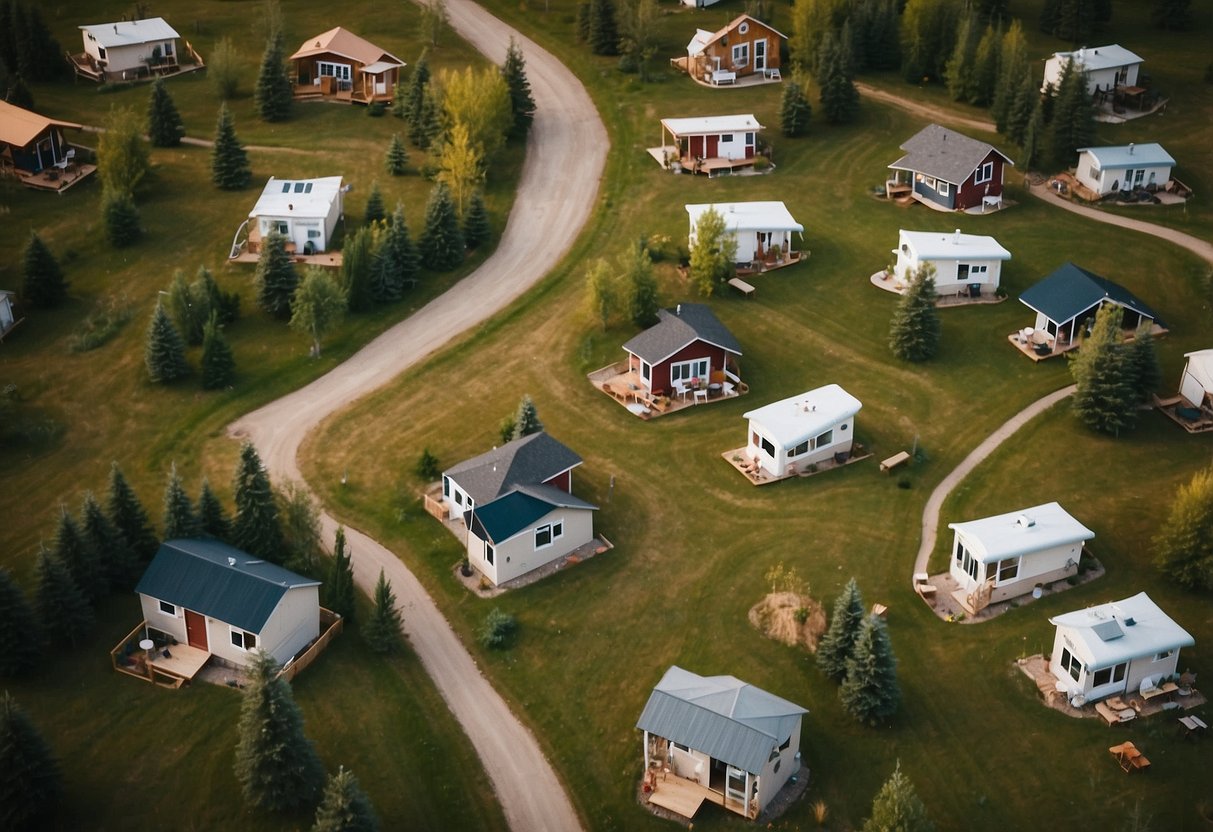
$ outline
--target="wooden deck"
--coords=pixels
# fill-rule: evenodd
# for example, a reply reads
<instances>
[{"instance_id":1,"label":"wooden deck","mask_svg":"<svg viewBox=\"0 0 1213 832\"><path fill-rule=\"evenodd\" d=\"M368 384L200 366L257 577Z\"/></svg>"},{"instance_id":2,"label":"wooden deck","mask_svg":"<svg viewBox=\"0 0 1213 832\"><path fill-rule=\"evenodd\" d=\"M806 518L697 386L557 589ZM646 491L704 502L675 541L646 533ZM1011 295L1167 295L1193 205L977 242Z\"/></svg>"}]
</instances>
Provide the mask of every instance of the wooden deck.
<instances>
[{"instance_id":1,"label":"wooden deck","mask_svg":"<svg viewBox=\"0 0 1213 832\"><path fill-rule=\"evenodd\" d=\"M718 805L724 806L724 796L693 781L684 779L672 774L667 774L663 780L661 776L656 777L655 787L649 798L649 802L666 809L688 819L692 819L705 801Z\"/></svg>"},{"instance_id":2,"label":"wooden deck","mask_svg":"<svg viewBox=\"0 0 1213 832\"><path fill-rule=\"evenodd\" d=\"M210 659L210 652L182 644L164 646L148 651L135 647L146 635L146 620L135 628L110 652L112 665L116 671L165 687L177 688L194 679Z\"/></svg>"},{"instance_id":3,"label":"wooden deck","mask_svg":"<svg viewBox=\"0 0 1213 832\"><path fill-rule=\"evenodd\" d=\"M593 386L610 396L632 413L646 420L701 404L723 401L748 393L748 385L735 376L726 373L725 381L714 383L700 390L698 395L689 389L682 395L653 395L645 387L638 375L629 369L625 360L589 373L587 377Z\"/></svg>"},{"instance_id":4,"label":"wooden deck","mask_svg":"<svg viewBox=\"0 0 1213 832\"><path fill-rule=\"evenodd\" d=\"M1179 395L1163 399L1154 394L1153 399L1154 405L1168 418L1190 433L1202 433L1213 431L1213 411L1208 407L1195 408ZM1197 414L1195 418L1188 418L1193 411ZM1181 408L1185 411L1188 415L1181 414Z\"/></svg>"},{"instance_id":5,"label":"wooden deck","mask_svg":"<svg viewBox=\"0 0 1213 832\"><path fill-rule=\"evenodd\" d=\"M183 40L180 52L187 60L183 63L178 62L176 56L161 59L156 65L146 65L126 70L121 73L110 73L86 52L76 53L65 53L65 58L77 77L98 83L111 82L134 82L160 77L167 77L194 72L205 68L205 61L188 40Z\"/></svg>"},{"instance_id":6,"label":"wooden deck","mask_svg":"<svg viewBox=\"0 0 1213 832\"><path fill-rule=\"evenodd\" d=\"M46 168L39 172L33 173L9 168L6 172L18 179L23 186L34 189L61 193L85 180L95 173L97 168L94 164L72 164L62 170L54 166Z\"/></svg>"},{"instance_id":7,"label":"wooden deck","mask_svg":"<svg viewBox=\"0 0 1213 832\"><path fill-rule=\"evenodd\" d=\"M1025 335L1025 329L1008 335L1008 340L1014 347L1037 363L1064 354L1080 347L1082 343L1081 339L1059 341L1055 337L1038 330L1030 336ZM1152 337L1157 338L1168 334L1169 330L1155 323L1152 327L1150 333ZM1122 330L1122 336L1125 343L1133 342L1137 330Z\"/></svg>"}]
</instances>

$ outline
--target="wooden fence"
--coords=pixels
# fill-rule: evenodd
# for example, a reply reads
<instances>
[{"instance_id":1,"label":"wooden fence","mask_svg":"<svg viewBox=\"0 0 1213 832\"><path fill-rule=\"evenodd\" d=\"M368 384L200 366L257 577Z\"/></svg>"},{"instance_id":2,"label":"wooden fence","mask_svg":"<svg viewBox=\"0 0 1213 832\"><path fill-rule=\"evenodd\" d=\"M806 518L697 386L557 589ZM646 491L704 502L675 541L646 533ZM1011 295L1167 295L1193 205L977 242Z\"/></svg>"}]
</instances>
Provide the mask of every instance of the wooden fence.
<instances>
[{"instance_id":1,"label":"wooden fence","mask_svg":"<svg viewBox=\"0 0 1213 832\"><path fill-rule=\"evenodd\" d=\"M321 606L320 611L320 620L321 634L303 653L283 667L278 676L290 681L311 664L335 637L343 631L344 617Z\"/></svg>"}]
</instances>

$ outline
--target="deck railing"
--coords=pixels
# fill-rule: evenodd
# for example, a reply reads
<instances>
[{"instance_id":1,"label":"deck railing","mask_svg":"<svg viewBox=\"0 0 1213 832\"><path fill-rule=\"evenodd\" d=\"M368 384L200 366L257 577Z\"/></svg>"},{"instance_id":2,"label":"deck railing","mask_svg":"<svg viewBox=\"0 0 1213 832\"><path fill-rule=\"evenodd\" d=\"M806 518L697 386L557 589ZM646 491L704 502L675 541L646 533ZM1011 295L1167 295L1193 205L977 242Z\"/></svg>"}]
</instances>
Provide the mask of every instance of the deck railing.
<instances>
[{"instance_id":1,"label":"deck railing","mask_svg":"<svg viewBox=\"0 0 1213 832\"><path fill-rule=\"evenodd\" d=\"M344 620L342 616L321 606L320 611L321 634L301 655L286 664L279 672L279 677L290 681L311 664L336 636L342 632Z\"/></svg>"}]
</instances>

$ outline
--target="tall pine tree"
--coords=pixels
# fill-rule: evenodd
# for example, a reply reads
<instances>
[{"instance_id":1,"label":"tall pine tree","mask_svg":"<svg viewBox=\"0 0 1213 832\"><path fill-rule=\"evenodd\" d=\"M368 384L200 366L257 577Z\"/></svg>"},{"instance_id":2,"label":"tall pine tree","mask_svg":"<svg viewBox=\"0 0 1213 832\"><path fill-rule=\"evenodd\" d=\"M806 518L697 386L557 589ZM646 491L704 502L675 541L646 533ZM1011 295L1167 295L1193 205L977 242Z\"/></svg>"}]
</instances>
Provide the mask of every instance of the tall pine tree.
<instances>
[{"instance_id":1,"label":"tall pine tree","mask_svg":"<svg viewBox=\"0 0 1213 832\"><path fill-rule=\"evenodd\" d=\"M608 56L618 54L619 37L613 0L589 0L588 42L593 54Z\"/></svg>"},{"instance_id":2,"label":"tall pine tree","mask_svg":"<svg viewBox=\"0 0 1213 832\"><path fill-rule=\"evenodd\" d=\"M805 134L811 115L811 106L800 84L795 80L786 80L784 84L781 98L780 117L781 131L785 137L797 137Z\"/></svg>"},{"instance_id":3,"label":"tall pine tree","mask_svg":"<svg viewBox=\"0 0 1213 832\"><path fill-rule=\"evenodd\" d=\"M174 462L172 464L164 495L163 520L165 540L197 537L200 531L198 519L193 505L185 489Z\"/></svg>"},{"instance_id":4,"label":"tall pine tree","mask_svg":"<svg viewBox=\"0 0 1213 832\"><path fill-rule=\"evenodd\" d=\"M153 383L169 383L188 374L189 370L185 355L185 344L161 303L158 302L149 324L145 340L145 363L150 379Z\"/></svg>"},{"instance_id":5,"label":"tall pine tree","mask_svg":"<svg viewBox=\"0 0 1213 832\"><path fill-rule=\"evenodd\" d=\"M1077 387L1072 402L1074 410L1084 424L1094 430L1115 435L1133 426L1137 417L1137 394L1135 374L1124 345L1122 332L1123 308L1116 304L1108 303L1098 310L1090 335L1083 340L1077 356L1070 361L1070 368Z\"/></svg>"},{"instance_id":6,"label":"tall pine tree","mask_svg":"<svg viewBox=\"0 0 1213 832\"><path fill-rule=\"evenodd\" d=\"M382 197L377 180L373 180L371 185L364 216L364 224L369 225L386 220L386 213Z\"/></svg>"},{"instance_id":7,"label":"tall pine tree","mask_svg":"<svg viewBox=\"0 0 1213 832\"><path fill-rule=\"evenodd\" d=\"M362 633L369 647L376 652L385 654L398 652L403 644L401 615L396 605L396 598L382 568L374 591L372 615L363 625Z\"/></svg>"},{"instance_id":8,"label":"tall pine tree","mask_svg":"<svg viewBox=\"0 0 1213 832\"><path fill-rule=\"evenodd\" d=\"M0 828L11 831L46 829L55 827L53 820L59 806L63 789L61 771L51 749L33 723L6 690L0 698L0 776Z\"/></svg>"},{"instance_id":9,"label":"tall pine tree","mask_svg":"<svg viewBox=\"0 0 1213 832\"><path fill-rule=\"evenodd\" d=\"M399 133L394 133L388 147L385 159L386 171L393 176L403 176L407 170L408 156L404 141Z\"/></svg>"},{"instance_id":10,"label":"tall pine tree","mask_svg":"<svg viewBox=\"0 0 1213 832\"><path fill-rule=\"evenodd\" d=\"M152 83L148 109L148 133L151 144L156 147L177 147L185 134L184 124L172 98L164 83L162 78L158 78Z\"/></svg>"},{"instance_id":11,"label":"tall pine tree","mask_svg":"<svg viewBox=\"0 0 1213 832\"><path fill-rule=\"evenodd\" d=\"M450 271L462 264L465 254L465 244L454 203L449 190L444 184L439 183L432 189L426 208L425 227L418 243L423 266L436 271Z\"/></svg>"},{"instance_id":12,"label":"tall pine tree","mask_svg":"<svg viewBox=\"0 0 1213 832\"><path fill-rule=\"evenodd\" d=\"M402 205L398 204L385 229L374 260L372 282L372 293L376 303L389 303L399 300L403 295L406 287L416 281L420 270L419 256L411 238L405 219Z\"/></svg>"},{"instance_id":13,"label":"tall pine tree","mask_svg":"<svg viewBox=\"0 0 1213 832\"><path fill-rule=\"evenodd\" d=\"M327 578L321 587L325 607L342 616L348 623L352 622L355 614L355 605L356 595L351 556L348 550L344 528L338 527L335 536L332 560L329 567Z\"/></svg>"},{"instance_id":14,"label":"tall pine tree","mask_svg":"<svg viewBox=\"0 0 1213 832\"><path fill-rule=\"evenodd\" d=\"M286 556L284 540L277 507L269 477L252 442L245 442L241 449L240 460L234 482L236 513L232 536L234 546L248 553L274 563L281 564Z\"/></svg>"},{"instance_id":15,"label":"tall pine tree","mask_svg":"<svg viewBox=\"0 0 1213 832\"><path fill-rule=\"evenodd\" d=\"M232 536L232 526L231 521L220 500L211 487L208 479L204 478L202 484L198 500L198 519L201 534L209 536L225 542L231 541Z\"/></svg>"},{"instance_id":16,"label":"tall pine tree","mask_svg":"<svg viewBox=\"0 0 1213 832\"><path fill-rule=\"evenodd\" d=\"M312 832L376 832L380 827L373 807L352 773L340 767L338 772L328 778L321 803L318 808Z\"/></svg>"},{"instance_id":17,"label":"tall pine tree","mask_svg":"<svg viewBox=\"0 0 1213 832\"><path fill-rule=\"evenodd\" d=\"M251 173L246 151L236 135L232 116L225 102L220 109L211 156L212 181L218 188L226 190L239 190L247 187L251 180Z\"/></svg>"},{"instance_id":18,"label":"tall pine tree","mask_svg":"<svg viewBox=\"0 0 1213 832\"><path fill-rule=\"evenodd\" d=\"M829 124L843 124L853 120L858 111L859 96L853 83L850 59L850 46L848 41L841 41L831 31L824 36L818 61L818 80L822 115Z\"/></svg>"},{"instance_id":19,"label":"tall pine tree","mask_svg":"<svg viewBox=\"0 0 1213 832\"><path fill-rule=\"evenodd\" d=\"M875 725L885 721L896 712L900 704L900 690L896 675L896 663L883 619L874 615L867 615L862 620L846 665L846 675L839 689L839 696L844 708L858 720L866 724Z\"/></svg>"},{"instance_id":20,"label":"tall pine tree","mask_svg":"<svg viewBox=\"0 0 1213 832\"><path fill-rule=\"evenodd\" d=\"M1063 68L1053 106L1052 120L1049 126L1048 151L1052 161L1056 166L1069 167L1075 163L1079 148L1092 146L1095 142L1095 109L1093 101L1087 90L1086 74L1070 59Z\"/></svg>"},{"instance_id":21,"label":"tall pine tree","mask_svg":"<svg viewBox=\"0 0 1213 832\"><path fill-rule=\"evenodd\" d=\"M481 190L477 189L473 192L463 219L462 230L466 247L470 250L475 250L489 241L491 237L491 229L487 211Z\"/></svg>"},{"instance_id":22,"label":"tall pine tree","mask_svg":"<svg viewBox=\"0 0 1213 832\"><path fill-rule=\"evenodd\" d=\"M115 460L111 465L106 503L107 516L130 545L140 563L146 563L154 556L159 547L160 543L151 525L146 511Z\"/></svg>"},{"instance_id":23,"label":"tall pine tree","mask_svg":"<svg viewBox=\"0 0 1213 832\"><path fill-rule=\"evenodd\" d=\"M75 581L69 569L62 561L43 550L38 557L36 572L37 578L36 612L44 632L51 643L74 646L88 638L95 617L86 596Z\"/></svg>"},{"instance_id":24,"label":"tall pine tree","mask_svg":"<svg viewBox=\"0 0 1213 832\"><path fill-rule=\"evenodd\" d=\"M16 584L7 568L0 567L0 677L11 678L30 670L40 657L39 642L40 629L32 608L20 587Z\"/></svg>"},{"instance_id":25,"label":"tall pine tree","mask_svg":"<svg viewBox=\"0 0 1213 832\"><path fill-rule=\"evenodd\" d=\"M90 601L94 602L105 596L109 590L108 576L103 569L99 554L72 515L66 508L61 506L58 525L52 551L53 557L67 567L76 584Z\"/></svg>"},{"instance_id":26,"label":"tall pine tree","mask_svg":"<svg viewBox=\"0 0 1213 832\"><path fill-rule=\"evenodd\" d=\"M1167 577L1189 590L1213 590L1213 466L1196 472L1189 483L1180 486L1166 519L1153 539L1154 564Z\"/></svg>"},{"instance_id":27,"label":"tall pine tree","mask_svg":"<svg viewBox=\"0 0 1213 832\"><path fill-rule=\"evenodd\" d=\"M505 62L502 67L501 72L509 90L513 119L509 135L515 139L524 138L528 132L534 117L535 105L530 86L525 70L525 60L519 47L511 36Z\"/></svg>"},{"instance_id":28,"label":"tall pine tree","mask_svg":"<svg viewBox=\"0 0 1213 832\"><path fill-rule=\"evenodd\" d=\"M260 68L254 96L258 113L261 119L268 122L277 122L289 119L293 95L285 60L284 37L280 27L275 26L269 35Z\"/></svg>"},{"instance_id":29,"label":"tall pine tree","mask_svg":"<svg viewBox=\"0 0 1213 832\"><path fill-rule=\"evenodd\" d=\"M936 298L934 278L934 266L925 262L910 277L890 324L890 347L895 355L902 360L913 362L922 362L934 357L938 350L940 335L940 325L935 304Z\"/></svg>"},{"instance_id":30,"label":"tall pine tree","mask_svg":"<svg viewBox=\"0 0 1213 832\"><path fill-rule=\"evenodd\" d=\"M209 390L221 389L231 385L235 372L235 362L233 352L224 335L218 319L218 312L213 309L203 331L201 366L201 379L203 388Z\"/></svg>"},{"instance_id":31,"label":"tall pine tree","mask_svg":"<svg viewBox=\"0 0 1213 832\"><path fill-rule=\"evenodd\" d=\"M865 614L862 598L856 580L852 577L844 588L842 593L834 602L829 628L819 641L816 656L817 666L830 678L840 680L845 676L847 659L850 655L860 624Z\"/></svg>"},{"instance_id":32,"label":"tall pine tree","mask_svg":"<svg viewBox=\"0 0 1213 832\"><path fill-rule=\"evenodd\" d=\"M81 531L95 552L102 571L106 577L108 586L115 591L125 592L133 589L138 576L138 558L132 547L121 532L105 513L97 499L90 492L85 495L81 510Z\"/></svg>"},{"instance_id":33,"label":"tall pine tree","mask_svg":"<svg viewBox=\"0 0 1213 832\"><path fill-rule=\"evenodd\" d=\"M35 231L31 231L29 240L23 253L22 266L23 281L22 300L33 307L51 308L61 305L67 298L68 283L56 259Z\"/></svg>"},{"instance_id":34,"label":"tall pine tree","mask_svg":"<svg viewBox=\"0 0 1213 832\"><path fill-rule=\"evenodd\" d=\"M292 259L286 250L286 238L276 232L272 232L263 238L261 250L254 278L257 291L258 305L267 313L281 320L289 319L291 312L291 303L298 285L299 279Z\"/></svg>"}]
</instances>

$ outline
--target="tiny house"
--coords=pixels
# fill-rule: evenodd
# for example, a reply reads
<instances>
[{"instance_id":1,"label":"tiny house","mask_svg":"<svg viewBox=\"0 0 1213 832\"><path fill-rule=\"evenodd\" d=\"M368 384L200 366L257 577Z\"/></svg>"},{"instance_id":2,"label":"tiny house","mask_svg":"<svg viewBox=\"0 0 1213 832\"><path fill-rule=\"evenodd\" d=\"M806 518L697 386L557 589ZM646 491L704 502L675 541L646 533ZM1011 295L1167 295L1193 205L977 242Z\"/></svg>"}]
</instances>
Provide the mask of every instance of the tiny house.
<instances>
[{"instance_id":1,"label":"tiny house","mask_svg":"<svg viewBox=\"0 0 1213 832\"><path fill-rule=\"evenodd\" d=\"M958 229L951 233L906 231L899 230L899 245L894 251L894 276L899 283L908 283L912 275L924 264L934 265L936 289L940 295L966 293L974 297L993 295L999 287L1002 263L1011 259L1011 254L991 236L964 234Z\"/></svg>"},{"instance_id":2,"label":"tiny house","mask_svg":"<svg viewBox=\"0 0 1213 832\"><path fill-rule=\"evenodd\" d=\"M862 406L861 402L836 384L830 384L765 406L743 414L748 421L748 436L745 454L774 478L801 472L813 465L839 456L848 457L853 445L853 419Z\"/></svg>"},{"instance_id":3,"label":"tiny house","mask_svg":"<svg viewBox=\"0 0 1213 832\"><path fill-rule=\"evenodd\" d=\"M294 180L270 178L257 202L249 214L250 234L250 250L255 251L254 240L260 241L273 232L287 237L289 249L302 254L311 254L326 251L332 246L337 223L343 217L343 198L345 190L340 176L304 180Z\"/></svg>"},{"instance_id":4,"label":"tiny house","mask_svg":"<svg viewBox=\"0 0 1213 832\"><path fill-rule=\"evenodd\" d=\"M1100 197L1121 191L1129 191L1135 188L1163 188L1171 178L1175 160L1158 143L1135 144L1131 143L1125 146L1091 147L1079 149L1079 157L1076 172L1076 179Z\"/></svg>"}]
</instances>

